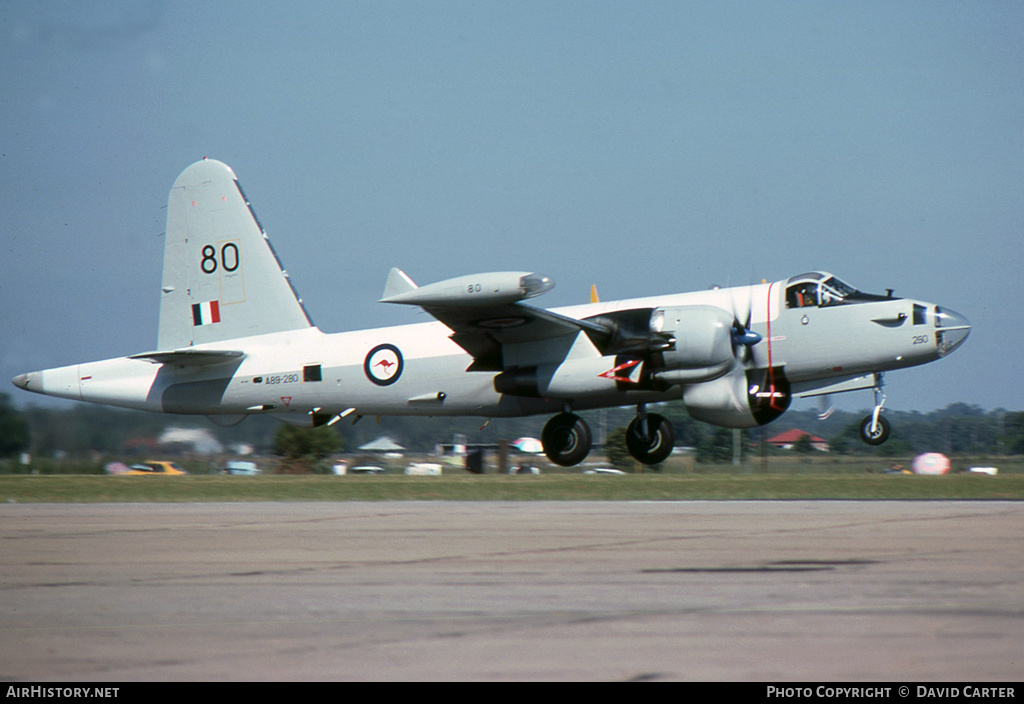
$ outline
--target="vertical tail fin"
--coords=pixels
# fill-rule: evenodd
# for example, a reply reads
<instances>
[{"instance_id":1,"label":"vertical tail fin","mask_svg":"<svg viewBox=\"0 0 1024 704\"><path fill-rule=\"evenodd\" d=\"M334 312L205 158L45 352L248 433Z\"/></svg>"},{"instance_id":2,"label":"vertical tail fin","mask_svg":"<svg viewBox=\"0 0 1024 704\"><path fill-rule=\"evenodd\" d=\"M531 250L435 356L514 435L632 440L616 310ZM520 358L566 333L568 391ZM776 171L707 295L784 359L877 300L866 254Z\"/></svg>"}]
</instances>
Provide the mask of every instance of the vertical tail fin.
<instances>
[{"instance_id":1,"label":"vertical tail fin","mask_svg":"<svg viewBox=\"0 0 1024 704\"><path fill-rule=\"evenodd\" d=\"M419 288L405 272L397 268L392 268L389 273L382 298L382 300Z\"/></svg>"},{"instance_id":2,"label":"vertical tail fin","mask_svg":"<svg viewBox=\"0 0 1024 704\"><path fill-rule=\"evenodd\" d=\"M168 350L254 335L307 328L313 325L231 169L220 161L205 159L188 167L175 181L169 196L158 342L158 350Z\"/></svg>"}]
</instances>

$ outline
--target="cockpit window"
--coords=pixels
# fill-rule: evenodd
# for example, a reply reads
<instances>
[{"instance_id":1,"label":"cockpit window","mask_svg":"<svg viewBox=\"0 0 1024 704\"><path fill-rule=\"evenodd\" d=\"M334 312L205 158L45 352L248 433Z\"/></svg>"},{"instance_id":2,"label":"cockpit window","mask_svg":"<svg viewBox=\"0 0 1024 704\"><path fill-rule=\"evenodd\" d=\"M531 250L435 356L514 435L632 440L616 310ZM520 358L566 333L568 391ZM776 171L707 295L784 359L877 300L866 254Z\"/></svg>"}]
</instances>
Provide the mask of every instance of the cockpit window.
<instances>
[{"instance_id":1,"label":"cockpit window","mask_svg":"<svg viewBox=\"0 0 1024 704\"><path fill-rule=\"evenodd\" d=\"M787 289L787 307L792 308L799 308L818 305L818 282L805 282L792 285Z\"/></svg>"},{"instance_id":2,"label":"cockpit window","mask_svg":"<svg viewBox=\"0 0 1024 704\"><path fill-rule=\"evenodd\" d=\"M820 301L820 305L828 305L838 303L857 292L857 290L835 277L831 277L821 284Z\"/></svg>"},{"instance_id":3,"label":"cockpit window","mask_svg":"<svg viewBox=\"0 0 1024 704\"><path fill-rule=\"evenodd\" d=\"M791 278L786 293L786 303L788 308L800 308L812 306L826 306L839 304L858 293L856 289L837 278L828 274L815 272Z\"/></svg>"}]
</instances>

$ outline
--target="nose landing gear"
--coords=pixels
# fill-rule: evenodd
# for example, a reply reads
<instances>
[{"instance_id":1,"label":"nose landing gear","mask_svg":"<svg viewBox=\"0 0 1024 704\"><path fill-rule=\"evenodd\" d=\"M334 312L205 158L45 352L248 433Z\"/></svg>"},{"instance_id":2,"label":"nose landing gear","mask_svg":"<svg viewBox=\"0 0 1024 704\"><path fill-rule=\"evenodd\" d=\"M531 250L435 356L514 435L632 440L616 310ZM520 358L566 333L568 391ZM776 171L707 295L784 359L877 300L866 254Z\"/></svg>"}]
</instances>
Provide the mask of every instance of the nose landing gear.
<instances>
[{"instance_id":1,"label":"nose landing gear","mask_svg":"<svg viewBox=\"0 0 1024 704\"><path fill-rule=\"evenodd\" d=\"M875 446L880 445L889 438L891 431L890 423L881 415L886 398L882 388L884 384L882 374L875 374L875 386L873 387L875 406L872 413L867 416L861 421L859 430L861 438L865 443Z\"/></svg>"}]
</instances>

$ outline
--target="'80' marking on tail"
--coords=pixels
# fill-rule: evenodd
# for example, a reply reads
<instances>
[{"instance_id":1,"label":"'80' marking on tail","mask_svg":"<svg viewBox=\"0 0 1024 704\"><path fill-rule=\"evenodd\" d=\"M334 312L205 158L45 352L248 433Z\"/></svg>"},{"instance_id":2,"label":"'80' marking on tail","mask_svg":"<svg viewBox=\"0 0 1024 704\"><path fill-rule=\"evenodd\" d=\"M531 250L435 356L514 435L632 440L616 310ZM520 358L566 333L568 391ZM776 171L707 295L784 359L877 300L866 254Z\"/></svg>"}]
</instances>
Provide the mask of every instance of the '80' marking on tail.
<instances>
[{"instance_id":1,"label":"'80' marking on tail","mask_svg":"<svg viewBox=\"0 0 1024 704\"><path fill-rule=\"evenodd\" d=\"M220 268L229 273L237 270L240 265L240 257L238 245L233 242L228 242L219 249L219 259L217 248L210 244L205 245L201 250L202 256L200 267L204 274L213 274Z\"/></svg>"}]
</instances>

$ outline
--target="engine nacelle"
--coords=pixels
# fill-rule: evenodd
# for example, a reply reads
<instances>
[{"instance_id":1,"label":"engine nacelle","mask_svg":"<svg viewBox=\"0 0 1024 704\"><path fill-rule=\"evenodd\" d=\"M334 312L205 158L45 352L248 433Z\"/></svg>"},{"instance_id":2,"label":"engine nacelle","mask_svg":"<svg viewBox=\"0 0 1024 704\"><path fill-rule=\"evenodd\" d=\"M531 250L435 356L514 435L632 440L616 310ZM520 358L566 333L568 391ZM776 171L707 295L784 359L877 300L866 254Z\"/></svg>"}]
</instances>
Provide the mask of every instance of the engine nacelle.
<instances>
[{"instance_id":1,"label":"engine nacelle","mask_svg":"<svg viewBox=\"0 0 1024 704\"><path fill-rule=\"evenodd\" d=\"M659 381L671 384L690 384L716 379L730 370L734 362L732 335L733 317L718 307L699 305L690 306L658 308L652 312L650 320L651 331L672 338L671 346L661 352L655 376Z\"/></svg>"},{"instance_id":2,"label":"engine nacelle","mask_svg":"<svg viewBox=\"0 0 1024 704\"><path fill-rule=\"evenodd\" d=\"M737 365L731 373L710 381L689 386L684 389L683 400L689 414L695 419L730 428L750 428L766 424L776 419L788 408L791 401L790 385L782 368L745 370Z\"/></svg>"}]
</instances>

